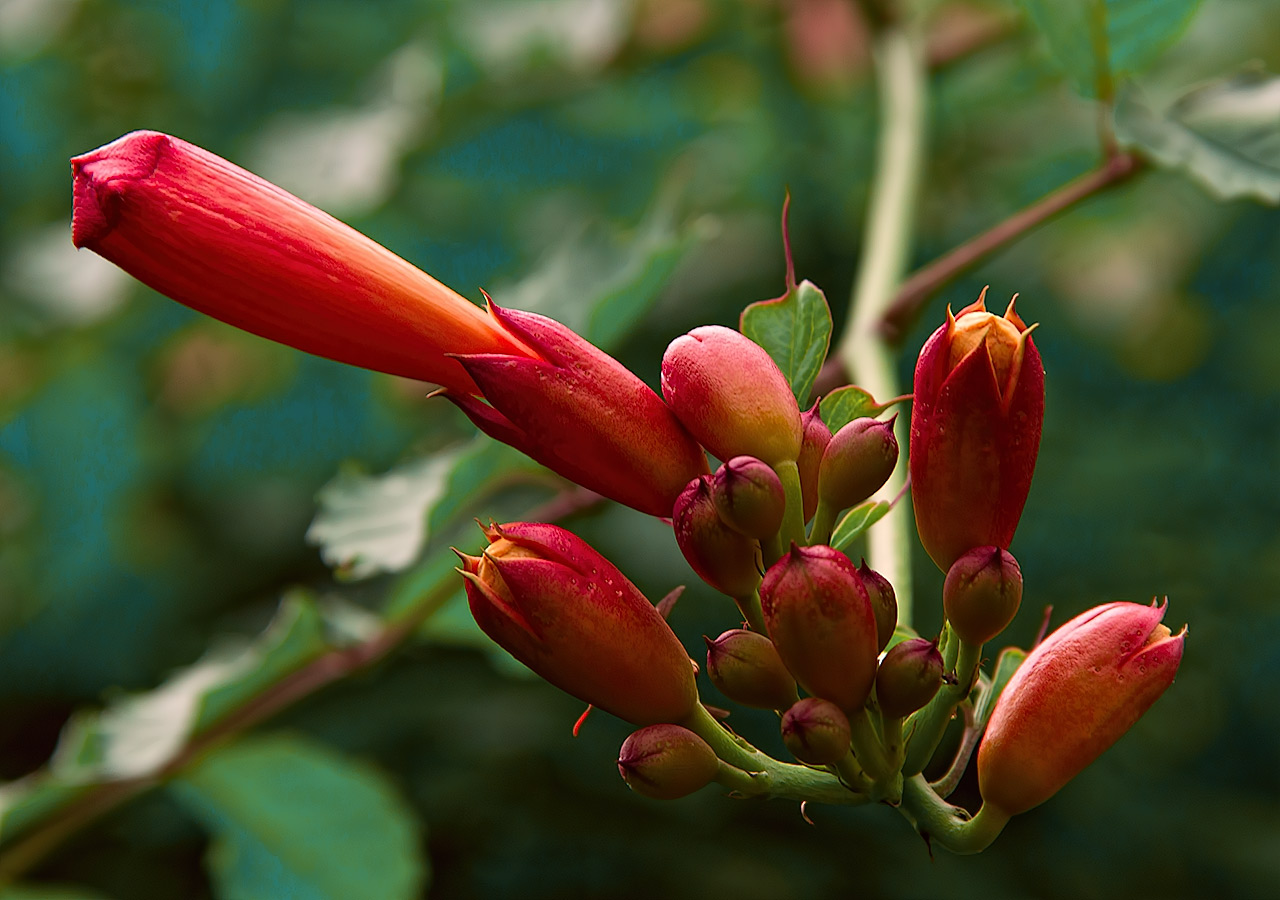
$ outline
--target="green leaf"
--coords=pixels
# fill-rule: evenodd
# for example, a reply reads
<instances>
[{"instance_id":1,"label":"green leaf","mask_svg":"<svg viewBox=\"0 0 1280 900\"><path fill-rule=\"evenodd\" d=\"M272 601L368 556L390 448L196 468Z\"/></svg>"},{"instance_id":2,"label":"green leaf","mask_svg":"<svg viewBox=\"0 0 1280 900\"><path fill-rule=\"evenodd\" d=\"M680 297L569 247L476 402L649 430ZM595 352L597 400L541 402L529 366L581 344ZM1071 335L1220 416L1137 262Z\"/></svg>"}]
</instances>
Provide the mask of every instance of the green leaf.
<instances>
[{"instance_id":1,"label":"green leaf","mask_svg":"<svg viewBox=\"0 0 1280 900\"><path fill-rule=\"evenodd\" d=\"M405 569L418 560L430 537L494 486L519 475L546 474L546 470L517 451L483 436L473 441L404 463L380 475L369 475L346 467L317 494L319 509L306 535L309 543L319 546L322 558L342 576L353 580Z\"/></svg>"},{"instance_id":2,"label":"green leaf","mask_svg":"<svg viewBox=\"0 0 1280 900\"><path fill-rule=\"evenodd\" d=\"M1115 131L1120 144L1137 149L1164 167L1182 170L1201 183L1220 199L1250 197L1273 204L1280 202L1280 78L1255 68L1190 90L1161 114L1154 113L1143 101L1135 88L1122 89L1115 111Z\"/></svg>"},{"instance_id":3,"label":"green leaf","mask_svg":"<svg viewBox=\"0 0 1280 900\"><path fill-rule=\"evenodd\" d=\"M752 303L743 310L740 319L740 331L767 351L787 379L801 407L806 408L813 385L826 358L832 329L831 315L824 293L806 279L779 298Z\"/></svg>"},{"instance_id":4,"label":"green leaf","mask_svg":"<svg viewBox=\"0 0 1280 900\"><path fill-rule=\"evenodd\" d=\"M837 389L823 398L820 404L819 413L823 421L834 434L847 424L857 418L878 416L895 404L904 401L905 397L895 398L884 403L877 403L870 393L857 386L846 386Z\"/></svg>"},{"instance_id":5,"label":"green leaf","mask_svg":"<svg viewBox=\"0 0 1280 900\"><path fill-rule=\"evenodd\" d=\"M841 519L834 530L829 546L842 551L848 547L870 527L882 518L891 508L889 501L877 500L869 500L848 511Z\"/></svg>"},{"instance_id":6,"label":"green leaf","mask_svg":"<svg viewBox=\"0 0 1280 900\"><path fill-rule=\"evenodd\" d=\"M276 900L283 897L313 900L350 900L420 898L428 874L420 852L422 831L403 799L380 773L319 744L293 737L273 736L245 739L215 753L187 771L170 788L174 796L209 829L214 838L207 860L218 896L240 900Z\"/></svg>"},{"instance_id":7,"label":"green leaf","mask_svg":"<svg viewBox=\"0 0 1280 900\"><path fill-rule=\"evenodd\" d=\"M1028 656L1027 651L1014 647L1006 647L1000 653L996 661L989 688L983 694L974 715L977 721L985 724L1001 694L1016 670Z\"/></svg>"},{"instance_id":8,"label":"green leaf","mask_svg":"<svg viewBox=\"0 0 1280 900\"><path fill-rule=\"evenodd\" d=\"M1180 36L1200 4L1198 0L1022 0L1030 17L1044 37L1051 54L1069 76L1078 92L1088 97L1110 94L1112 85L1119 76L1141 72Z\"/></svg>"},{"instance_id":9,"label":"green leaf","mask_svg":"<svg viewBox=\"0 0 1280 900\"><path fill-rule=\"evenodd\" d=\"M899 623L895 625L893 633L885 649L891 649L898 644L910 639L918 638L919 634L909 626Z\"/></svg>"}]
</instances>

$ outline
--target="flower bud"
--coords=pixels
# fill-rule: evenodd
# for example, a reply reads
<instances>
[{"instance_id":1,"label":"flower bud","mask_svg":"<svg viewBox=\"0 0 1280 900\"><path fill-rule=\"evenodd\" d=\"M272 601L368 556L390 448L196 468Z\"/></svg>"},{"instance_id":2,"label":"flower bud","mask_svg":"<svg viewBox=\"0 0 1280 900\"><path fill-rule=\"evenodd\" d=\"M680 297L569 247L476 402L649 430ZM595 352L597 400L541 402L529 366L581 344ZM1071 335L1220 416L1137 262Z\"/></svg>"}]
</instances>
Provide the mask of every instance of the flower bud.
<instances>
[{"instance_id":1,"label":"flower bud","mask_svg":"<svg viewBox=\"0 0 1280 900\"><path fill-rule=\"evenodd\" d=\"M1090 609L1066 623L1035 648L1011 677L992 714L978 753L979 788L985 802L1011 816L1043 803L1123 735L1172 683L1182 656L1186 629L1174 636L1161 622L1168 602L1160 606L1117 602Z\"/></svg>"},{"instance_id":2,"label":"flower bud","mask_svg":"<svg viewBox=\"0 0 1280 900\"><path fill-rule=\"evenodd\" d=\"M692 663L675 635L651 603L608 560L575 535L557 526L537 523L514 523L485 529L490 543L480 558L459 553L470 609L481 630L525 665L552 684L590 704L638 725L681 721L691 713L698 701Z\"/></svg>"},{"instance_id":3,"label":"flower bud","mask_svg":"<svg viewBox=\"0 0 1280 900\"><path fill-rule=\"evenodd\" d=\"M782 524L785 507L785 493L779 477L769 465L754 457L738 456L723 464L715 473L712 485L712 495L715 507L721 519L735 531L758 540L766 540L777 533Z\"/></svg>"},{"instance_id":4,"label":"flower bud","mask_svg":"<svg viewBox=\"0 0 1280 900\"><path fill-rule=\"evenodd\" d=\"M787 380L763 348L738 332L721 326L703 326L675 339L665 351L661 371L661 393L674 413L695 438L715 456L724 461L740 455L754 456L773 466L796 459L801 449L802 431L798 407Z\"/></svg>"},{"instance_id":5,"label":"flower bud","mask_svg":"<svg viewBox=\"0 0 1280 900\"><path fill-rule=\"evenodd\" d=\"M673 530L678 545L693 570L708 584L717 590L735 598L751 597L760 581L759 545L756 541L732 529L721 520L712 497L711 475L704 475L692 480L676 500L673 516Z\"/></svg>"},{"instance_id":6,"label":"flower bud","mask_svg":"<svg viewBox=\"0 0 1280 900\"><path fill-rule=\"evenodd\" d=\"M814 765L827 765L837 762L850 752L851 733L847 717L842 710L833 703L817 698L805 698L792 705L783 715L781 721L781 731L784 743L790 752L800 761Z\"/></svg>"},{"instance_id":7,"label":"flower bud","mask_svg":"<svg viewBox=\"0 0 1280 900\"><path fill-rule=\"evenodd\" d=\"M714 640L707 638L707 672L711 680L722 693L731 700L749 706L766 709L783 709L795 702L797 694L794 679L783 663L770 638L746 629L734 629L724 633Z\"/></svg>"},{"instance_id":8,"label":"flower bud","mask_svg":"<svg viewBox=\"0 0 1280 900\"><path fill-rule=\"evenodd\" d=\"M958 558L948 571L943 588L944 610L954 632L971 644L983 644L993 639L1011 623L1018 611L1023 589L1022 575L1016 560L1006 551L994 546L974 548Z\"/></svg>"},{"instance_id":9,"label":"flower bud","mask_svg":"<svg viewBox=\"0 0 1280 900\"><path fill-rule=\"evenodd\" d=\"M1030 488L1041 434L1044 400L1044 369L1028 328L1010 305L1003 317L986 312L984 296L948 321L929 338L921 352L915 372L909 453L913 503L920 540L937 566L945 572L959 556L974 547L991 545L1009 548Z\"/></svg>"},{"instance_id":10,"label":"flower bud","mask_svg":"<svg viewBox=\"0 0 1280 900\"><path fill-rule=\"evenodd\" d=\"M892 429L896 416L885 423L869 417L855 419L844 426L833 436L822 456L819 473L818 490L820 500L834 510L841 510L857 505L875 493L890 477L898 460L899 448Z\"/></svg>"},{"instance_id":11,"label":"flower bud","mask_svg":"<svg viewBox=\"0 0 1280 900\"><path fill-rule=\"evenodd\" d=\"M619 753L618 768L623 779L633 791L655 799L670 800L681 798L713 782L719 768L719 760L710 746L691 730L672 724L656 724L641 729L628 736Z\"/></svg>"},{"instance_id":12,"label":"flower bud","mask_svg":"<svg viewBox=\"0 0 1280 900\"><path fill-rule=\"evenodd\" d=\"M893 586L883 575L871 569L863 558L858 573L866 589L871 602L877 630L878 643L877 652L883 652L892 638L898 619L896 596Z\"/></svg>"},{"instance_id":13,"label":"flower bud","mask_svg":"<svg viewBox=\"0 0 1280 900\"><path fill-rule=\"evenodd\" d=\"M831 701L849 713L860 708L868 696L875 677L877 650L877 626L868 593L855 567L845 555L823 544L803 548L795 545L767 571L761 587L762 609L769 633L785 665L809 694Z\"/></svg>"},{"instance_id":14,"label":"flower bud","mask_svg":"<svg viewBox=\"0 0 1280 900\"><path fill-rule=\"evenodd\" d=\"M832 437L832 433L819 414L819 404L815 402L814 406L801 416L803 435L801 450L797 462L802 488L804 515L805 523L814 517L818 503L818 486L820 466L823 454Z\"/></svg>"},{"instance_id":15,"label":"flower bud","mask_svg":"<svg viewBox=\"0 0 1280 900\"><path fill-rule=\"evenodd\" d=\"M935 643L923 638L910 638L892 647L880 663L876 677L876 693L882 714L889 718L902 718L923 707L932 699L943 683L944 660Z\"/></svg>"}]
</instances>

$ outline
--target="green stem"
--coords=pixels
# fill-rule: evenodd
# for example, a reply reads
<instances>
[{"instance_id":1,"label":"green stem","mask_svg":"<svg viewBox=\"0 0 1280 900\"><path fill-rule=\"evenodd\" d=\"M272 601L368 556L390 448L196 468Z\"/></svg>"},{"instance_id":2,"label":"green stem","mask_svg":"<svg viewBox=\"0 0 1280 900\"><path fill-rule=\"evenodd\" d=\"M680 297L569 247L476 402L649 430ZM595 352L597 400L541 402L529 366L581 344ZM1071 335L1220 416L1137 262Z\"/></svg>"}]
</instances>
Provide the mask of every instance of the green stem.
<instances>
[{"instance_id":1,"label":"green stem","mask_svg":"<svg viewBox=\"0 0 1280 900\"><path fill-rule=\"evenodd\" d=\"M751 629L762 635L769 634L763 617L761 600L758 586L748 597L734 598L741 613Z\"/></svg>"},{"instance_id":2,"label":"green stem","mask_svg":"<svg viewBox=\"0 0 1280 900\"><path fill-rule=\"evenodd\" d=\"M785 500L784 518L781 530L781 553L787 553L792 542L800 546L805 546L805 532L801 483L797 463L793 460L787 460L774 467L784 488Z\"/></svg>"},{"instance_id":3,"label":"green stem","mask_svg":"<svg viewBox=\"0 0 1280 900\"><path fill-rule=\"evenodd\" d=\"M951 671L950 661L954 660L955 683L944 685L926 707L915 715L906 746L906 759L902 770L907 777L920 773L929 762L942 738L958 704L969 694L980 658L982 645L973 645L952 633L945 652L944 662L948 663L947 670Z\"/></svg>"},{"instance_id":4,"label":"green stem","mask_svg":"<svg viewBox=\"0 0 1280 900\"><path fill-rule=\"evenodd\" d=\"M880 737L876 732L864 706L849 717L852 744L854 752L860 764L873 779L878 782L888 780L897 770L892 767Z\"/></svg>"},{"instance_id":5,"label":"green stem","mask_svg":"<svg viewBox=\"0 0 1280 900\"><path fill-rule=\"evenodd\" d=\"M956 854L974 854L986 849L1000 833L1010 817L989 804L984 804L974 816L970 817L964 810L946 803L930 788L922 775L915 775L904 782L901 812L910 819L921 834Z\"/></svg>"},{"instance_id":6,"label":"green stem","mask_svg":"<svg viewBox=\"0 0 1280 900\"><path fill-rule=\"evenodd\" d=\"M690 717L680 724L697 734L709 744L723 763L716 780L743 797L776 798L844 805L857 805L871 802L868 795L854 792L836 777L826 771L778 761L761 752L741 738L731 733L710 715L699 703Z\"/></svg>"},{"instance_id":7,"label":"green stem","mask_svg":"<svg viewBox=\"0 0 1280 900\"><path fill-rule=\"evenodd\" d=\"M924 147L927 74L921 40L910 23L885 23L876 33L873 49L879 92L879 107L882 122L875 171L863 233L864 238L858 275L851 302L851 313L836 351L851 379L879 399L901 395L892 352L877 326L894 298L908 261L914 209ZM910 571L910 521L906 515L891 516L867 533L867 555L871 565L895 586L901 624L910 625L912 617ZM905 479L902 466L883 489L887 497L897 494ZM907 422L900 416L897 425L899 443L905 444Z\"/></svg>"},{"instance_id":8,"label":"green stem","mask_svg":"<svg viewBox=\"0 0 1280 900\"><path fill-rule=\"evenodd\" d=\"M837 518L839 511L832 508L825 501L820 499L814 517L809 536L809 545L828 544L830 540Z\"/></svg>"},{"instance_id":9,"label":"green stem","mask_svg":"<svg viewBox=\"0 0 1280 900\"><path fill-rule=\"evenodd\" d=\"M884 745L889 764L895 771L900 770L905 760L904 729L904 717L882 717L882 725L884 740Z\"/></svg>"}]
</instances>

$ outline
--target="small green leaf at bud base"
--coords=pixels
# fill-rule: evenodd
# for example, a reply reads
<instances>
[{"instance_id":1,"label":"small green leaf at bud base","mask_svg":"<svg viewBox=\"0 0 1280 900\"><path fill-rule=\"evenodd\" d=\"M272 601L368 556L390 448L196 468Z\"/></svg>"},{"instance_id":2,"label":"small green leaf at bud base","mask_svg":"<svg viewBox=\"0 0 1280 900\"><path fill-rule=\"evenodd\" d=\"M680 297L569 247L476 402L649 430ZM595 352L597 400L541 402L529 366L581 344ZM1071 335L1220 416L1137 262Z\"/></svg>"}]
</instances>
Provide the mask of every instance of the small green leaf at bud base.
<instances>
[{"instance_id":1,"label":"small green leaf at bud base","mask_svg":"<svg viewBox=\"0 0 1280 900\"><path fill-rule=\"evenodd\" d=\"M895 592L891 583L881 574L871 569L863 558L858 571L869 596L876 622L878 641L878 651L883 652L892 638L898 621L898 610Z\"/></svg>"},{"instance_id":2,"label":"small green leaf at bud base","mask_svg":"<svg viewBox=\"0 0 1280 900\"><path fill-rule=\"evenodd\" d=\"M631 789L645 796L663 800L680 799L709 784L715 779L720 763L712 748L700 737L688 729L672 724L659 724L643 728L630 735L623 744L619 753L618 766L621 776Z\"/></svg>"},{"instance_id":3,"label":"small green leaf at bud base","mask_svg":"<svg viewBox=\"0 0 1280 900\"><path fill-rule=\"evenodd\" d=\"M766 462L749 456L738 456L724 463L713 476L712 495L715 507L721 519L732 528L742 534L761 541L769 539L778 532L782 524L785 510L785 491L777 474Z\"/></svg>"},{"instance_id":4,"label":"small green leaf at bud base","mask_svg":"<svg viewBox=\"0 0 1280 900\"><path fill-rule=\"evenodd\" d=\"M935 643L923 638L912 638L895 645L880 662L876 679L876 693L882 714L888 718L902 718L926 706L942 686L944 674L944 660Z\"/></svg>"},{"instance_id":5,"label":"small green leaf at bud base","mask_svg":"<svg viewBox=\"0 0 1280 900\"><path fill-rule=\"evenodd\" d=\"M851 734L848 719L842 710L831 702L817 698L804 698L793 705L782 715L781 728L783 740L789 751L800 761L814 765L827 765L835 763L844 758L850 751Z\"/></svg>"},{"instance_id":6,"label":"small green leaf at bud base","mask_svg":"<svg viewBox=\"0 0 1280 900\"><path fill-rule=\"evenodd\" d=\"M714 640L707 638L707 673L713 683L729 699L748 706L765 709L783 709L795 702L797 696L795 680L785 666L771 640L766 636L744 629L734 629L724 633Z\"/></svg>"},{"instance_id":7,"label":"small green leaf at bud base","mask_svg":"<svg viewBox=\"0 0 1280 900\"><path fill-rule=\"evenodd\" d=\"M954 632L971 644L980 645L993 639L1011 623L1019 608L1023 590L1023 580L1019 565L1011 554L999 547L988 546L973 549L962 555L952 564L945 579L943 591L944 610Z\"/></svg>"},{"instance_id":8,"label":"small green leaf at bud base","mask_svg":"<svg viewBox=\"0 0 1280 900\"><path fill-rule=\"evenodd\" d=\"M811 409L803 413L801 419L803 434L802 446L797 462L802 486L804 521L809 522L817 510L819 474L822 457L832 438L832 433L819 414L819 406L816 402Z\"/></svg>"},{"instance_id":9,"label":"small green leaf at bud base","mask_svg":"<svg viewBox=\"0 0 1280 900\"><path fill-rule=\"evenodd\" d=\"M823 453L819 473L818 492L820 500L834 510L846 509L861 503L883 486L892 474L899 456L899 447L893 432L895 418L885 422L866 417L852 420L835 434Z\"/></svg>"},{"instance_id":10,"label":"small green leaf at bud base","mask_svg":"<svg viewBox=\"0 0 1280 900\"><path fill-rule=\"evenodd\" d=\"M760 581L759 545L756 541L730 528L719 516L712 497L711 474L693 479L676 500L673 515L673 530L678 545L693 570L711 587L736 599L752 596Z\"/></svg>"}]
</instances>

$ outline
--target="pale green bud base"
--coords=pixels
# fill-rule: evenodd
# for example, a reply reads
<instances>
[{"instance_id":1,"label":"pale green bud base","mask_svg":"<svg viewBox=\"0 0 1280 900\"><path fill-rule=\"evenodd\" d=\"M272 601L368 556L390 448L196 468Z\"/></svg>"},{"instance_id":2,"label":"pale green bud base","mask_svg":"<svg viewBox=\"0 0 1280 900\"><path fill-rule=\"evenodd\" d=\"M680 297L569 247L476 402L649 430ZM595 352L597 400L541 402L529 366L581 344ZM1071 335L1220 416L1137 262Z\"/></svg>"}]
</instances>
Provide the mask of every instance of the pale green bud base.
<instances>
[{"instance_id":1,"label":"pale green bud base","mask_svg":"<svg viewBox=\"0 0 1280 900\"><path fill-rule=\"evenodd\" d=\"M784 518L781 529L781 552L786 554L792 542L803 547L806 543L802 491L798 466L794 460L788 460L778 464L774 468L784 488L785 500Z\"/></svg>"},{"instance_id":2,"label":"pale green bud base","mask_svg":"<svg viewBox=\"0 0 1280 900\"><path fill-rule=\"evenodd\" d=\"M750 629L762 635L769 635L763 616L760 594L758 587L748 596L734 598L735 603Z\"/></svg>"},{"instance_id":3,"label":"pale green bud base","mask_svg":"<svg viewBox=\"0 0 1280 900\"><path fill-rule=\"evenodd\" d=\"M809 545L828 544L832 535L838 516L841 510L832 508L823 500L819 498L809 535Z\"/></svg>"}]
</instances>

